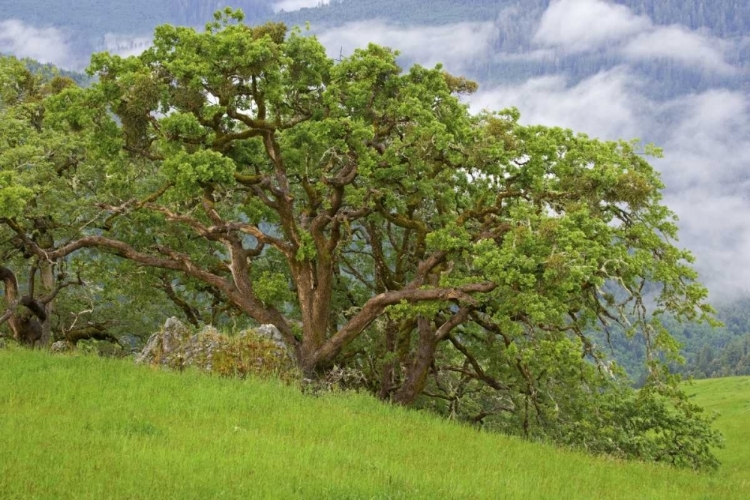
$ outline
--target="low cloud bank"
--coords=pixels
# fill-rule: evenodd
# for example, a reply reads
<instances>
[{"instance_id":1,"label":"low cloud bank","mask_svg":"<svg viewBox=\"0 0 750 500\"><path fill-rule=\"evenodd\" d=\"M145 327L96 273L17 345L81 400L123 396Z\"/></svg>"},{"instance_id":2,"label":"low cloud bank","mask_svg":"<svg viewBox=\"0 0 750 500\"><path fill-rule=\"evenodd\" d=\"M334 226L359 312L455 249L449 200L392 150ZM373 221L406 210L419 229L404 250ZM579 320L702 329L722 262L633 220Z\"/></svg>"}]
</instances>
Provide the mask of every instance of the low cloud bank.
<instances>
[{"instance_id":1,"label":"low cloud bank","mask_svg":"<svg viewBox=\"0 0 750 500\"><path fill-rule=\"evenodd\" d=\"M76 61L72 54L71 46L68 38L64 32L56 28L40 28L28 25L18 19L0 20L0 52L13 55L19 58L31 58L44 63L51 63L64 68L71 68L76 65Z\"/></svg>"},{"instance_id":2,"label":"low cloud bank","mask_svg":"<svg viewBox=\"0 0 750 500\"><path fill-rule=\"evenodd\" d=\"M619 67L612 70L601 72L576 84L571 84L564 75L547 76L531 79L521 84L500 86L480 91L470 99L472 110L478 111L484 108L497 109L514 106L522 111L524 122L569 128L599 137L607 138L630 137L638 135L639 128L640 108L644 106L644 102L638 95L639 80L628 72L627 68Z\"/></svg>"},{"instance_id":3,"label":"low cloud bank","mask_svg":"<svg viewBox=\"0 0 750 500\"><path fill-rule=\"evenodd\" d=\"M554 0L543 14L538 28L532 38L533 44L538 47L555 50L559 53L568 54L593 51L607 51L634 60L670 59L686 66L725 73L732 73L736 71L726 60L729 44L707 33L694 31L680 25L664 26L655 25L648 17L635 15L628 7L600 0Z\"/></svg>"},{"instance_id":4,"label":"low cloud bank","mask_svg":"<svg viewBox=\"0 0 750 500\"><path fill-rule=\"evenodd\" d=\"M478 54L485 54L490 50L495 31L493 22L475 23L461 23L439 26L401 27L378 20L371 20L352 23L326 30L318 34L318 38L328 50L329 56L334 57L351 54L356 48L366 47L369 42L390 47L399 50L408 60L416 61L425 66L433 66L438 63L443 63L449 71L457 72L470 63L475 62Z\"/></svg>"},{"instance_id":5,"label":"low cloud bank","mask_svg":"<svg viewBox=\"0 0 750 500\"><path fill-rule=\"evenodd\" d=\"M615 42L652 28L651 22L647 17L637 16L627 7L598 0L558 0L552 2L541 18L539 27L532 39L534 43L545 46L562 48L569 52L577 52L593 50L605 44Z\"/></svg>"}]
</instances>

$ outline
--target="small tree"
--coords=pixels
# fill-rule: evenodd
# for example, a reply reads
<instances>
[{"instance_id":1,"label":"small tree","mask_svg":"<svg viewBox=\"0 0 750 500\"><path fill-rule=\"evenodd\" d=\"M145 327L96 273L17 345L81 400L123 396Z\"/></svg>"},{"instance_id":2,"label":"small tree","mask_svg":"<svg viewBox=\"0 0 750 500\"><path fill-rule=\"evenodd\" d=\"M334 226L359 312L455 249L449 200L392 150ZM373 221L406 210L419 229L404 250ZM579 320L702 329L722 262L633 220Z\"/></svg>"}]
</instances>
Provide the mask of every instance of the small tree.
<instances>
[{"instance_id":1,"label":"small tree","mask_svg":"<svg viewBox=\"0 0 750 500\"><path fill-rule=\"evenodd\" d=\"M0 303L0 323L7 321L18 340L28 344L47 345L53 340L77 341L90 338L116 340L117 333L131 333L134 325L153 329L153 322L140 322L140 316L148 316L150 306L171 311L168 304L147 287L138 290L138 283L129 286L119 274L134 267L129 262L116 262L106 256L92 256L90 252L82 252L75 256L55 251L84 235L89 228L95 227L101 214L94 195L102 175L88 155L88 135L72 132L69 127L57 127L48 108L54 101L49 98L67 90L74 92L80 91L71 79L61 76L52 68L10 57L0 57L0 275L0 291L4 296ZM21 322L32 327L34 340L18 333ZM139 299L128 301L126 317L118 306L126 294ZM41 326L41 338L37 338L36 326Z\"/></svg>"},{"instance_id":2,"label":"small tree","mask_svg":"<svg viewBox=\"0 0 750 500\"><path fill-rule=\"evenodd\" d=\"M41 67L37 73L28 69L29 61L20 61L12 57L1 57L0 62L0 223L0 272L4 280L6 310L0 315L8 320L15 337L25 343L48 344L51 338L50 318L54 310L54 300L61 288L79 283L80 279L68 280L61 269L55 272L58 263L29 251L23 241L25 237L43 252L54 249L54 234L57 229L52 214L58 211L47 203L52 199L36 196L43 189L56 190L64 180L68 170L74 167L80 156L79 144L72 136L44 127L45 99L75 85L71 79L59 76L49 68ZM28 283L28 295L18 296L18 279L23 276ZM17 264L24 272L20 273L2 265ZM18 312L18 305L25 305L26 313ZM65 200L57 200L57 204L64 205Z\"/></svg>"}]
</instances>

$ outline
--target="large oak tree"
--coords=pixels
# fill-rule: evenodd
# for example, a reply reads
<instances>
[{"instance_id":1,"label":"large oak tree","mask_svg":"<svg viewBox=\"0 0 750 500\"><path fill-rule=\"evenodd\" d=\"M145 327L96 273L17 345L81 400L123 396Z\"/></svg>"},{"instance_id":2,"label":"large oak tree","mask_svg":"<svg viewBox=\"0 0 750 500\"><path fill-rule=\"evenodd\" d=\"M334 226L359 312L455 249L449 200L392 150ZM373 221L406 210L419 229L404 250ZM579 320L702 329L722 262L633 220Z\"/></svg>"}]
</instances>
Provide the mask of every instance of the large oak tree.
<instances>
[{"instance_id":1,"label":"large oak tree","mask_svg":"<svg viewBox=\"0 0 750 500\"><path fill-rule=\"evenodd\" d=\"M91 186L77 201L78 232L44 249L12 215L3 220L32 254L52 262L84 249L98 248L144 267L160 270L173 298L186 313L198 309L177 296L182 286L201 286L256 323L272 323L279 329L304 373L314 377L338 363L365 372L368 386L384 398L407 404L425 395L444 401L452 415L463 397L473 398L475 422L495 413L516 414L525 433L598 395L615 370L589 333L595 327L641 337L646 346L650 389L671 396L687 417L696 414L665 373L659 352L676 353L677 346L658 321L662 313L693 320L711 311L690 264L692 255L676 246L675 216L660 203L662 184L643 153L659 153L630 141L605 142L558 128L520 125L516 110L471 114L459 97L477 87L438 68L399 68L394 51L373 45L338 60L330 59L318 40L278 24L248 27L238 12L225 11L204 31L163 25L156 30L152 49L127 59L102 53L94 56L90 70L99 81L89 89L67 88L46 100L46 125L85 144L86 156L75 174ZM610 415L621 411L609 400Z\"/></svg>"}]
</instances>

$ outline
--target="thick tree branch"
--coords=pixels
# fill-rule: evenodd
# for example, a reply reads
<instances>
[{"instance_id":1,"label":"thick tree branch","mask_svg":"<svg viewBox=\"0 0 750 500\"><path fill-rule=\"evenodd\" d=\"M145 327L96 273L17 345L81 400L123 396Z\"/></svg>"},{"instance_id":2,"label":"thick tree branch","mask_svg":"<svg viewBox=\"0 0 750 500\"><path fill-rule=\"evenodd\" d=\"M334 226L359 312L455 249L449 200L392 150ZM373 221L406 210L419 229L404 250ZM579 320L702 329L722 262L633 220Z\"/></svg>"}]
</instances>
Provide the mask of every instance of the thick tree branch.
<instances>
[{"instance_id":1,"label":"thick tree branch","mask_svg":"<svg viewBox=\"0 0 750 500\"><path fill-rule=\"evenodd\" d=\"M404 302L413 303L428 301L455 301L471 305L476 304L476 299L470 294L479 293L487 293L495 289L497 285L491 282L485 282L466 285L453 288L440 288L418 289L410 288L382 293L368 300L357 314L316 352L315 357L316 363L324 363L329 362L350 342L382 314L386 307Z\"/></svg>"}]
</instances>

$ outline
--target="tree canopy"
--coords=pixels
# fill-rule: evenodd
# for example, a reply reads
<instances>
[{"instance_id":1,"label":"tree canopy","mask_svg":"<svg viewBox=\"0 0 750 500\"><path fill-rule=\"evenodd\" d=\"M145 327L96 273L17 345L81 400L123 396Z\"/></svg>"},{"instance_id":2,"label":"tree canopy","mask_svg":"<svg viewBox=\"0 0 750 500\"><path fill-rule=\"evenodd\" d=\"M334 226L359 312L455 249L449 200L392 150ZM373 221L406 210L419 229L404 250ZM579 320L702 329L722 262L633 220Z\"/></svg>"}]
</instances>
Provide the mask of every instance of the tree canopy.
<instances>
[{"instance_id":1,"label":"tree canopy","mask_svg":"<svg viewBox=\"0 0 750 500\"><path fill-rule=\"evenodd\" d=\"M51 269L81 269L89 280L107 284L91 300L114 295L119 302L133 296L133 283L105 278L110 262L124 263L135 281L160 287L177 310L197 324L233 317L277 326L305 376L315 377L337 367L358 372L362 386L390 401L426 407L502 430L540 436L598 451L699 467L716 464L709 450L719 439L666 370L664 361L676 356L677 345L658 320L665 312L678 319L702 319L710 312L687 251L677 248L675 216L661 203L659 176L645 158L659 150L626 141L605 142L559 128L520 125L516 109L471 114L459 96L477 88L473 82L447 74L441 67L400 69L393 51L375 44L333 61L315 38L274 23L253 27L243 24L241 12L226 10L203 30L165 25L156 29L153 46L137 57L95 54L89 71L99 80L88 89L49 81L38 99L24 96L18 79L3 83L4 115L35 106L30 115L11 123L4 120L0 198L2 233L33 267L47 262ZM595 326L606 331L613 325L645 342L649 377L639 394L621 384L622 374L586 332Z\"/></svg>"}]
</instances>

